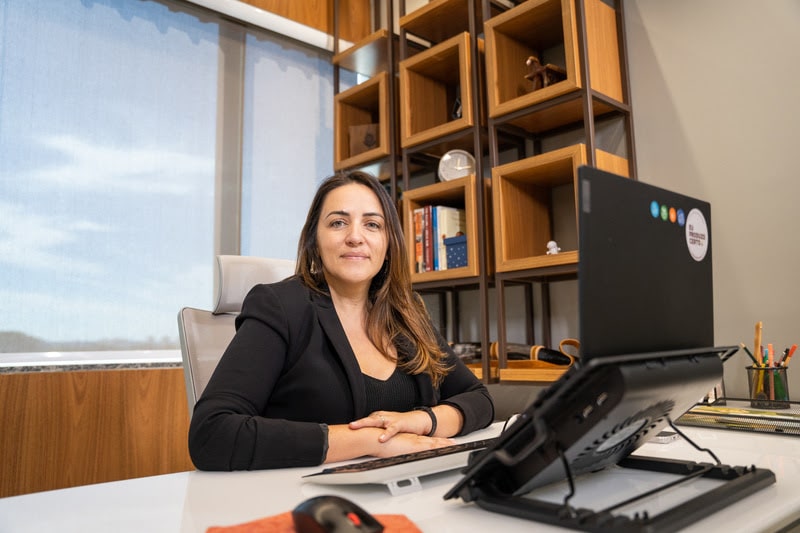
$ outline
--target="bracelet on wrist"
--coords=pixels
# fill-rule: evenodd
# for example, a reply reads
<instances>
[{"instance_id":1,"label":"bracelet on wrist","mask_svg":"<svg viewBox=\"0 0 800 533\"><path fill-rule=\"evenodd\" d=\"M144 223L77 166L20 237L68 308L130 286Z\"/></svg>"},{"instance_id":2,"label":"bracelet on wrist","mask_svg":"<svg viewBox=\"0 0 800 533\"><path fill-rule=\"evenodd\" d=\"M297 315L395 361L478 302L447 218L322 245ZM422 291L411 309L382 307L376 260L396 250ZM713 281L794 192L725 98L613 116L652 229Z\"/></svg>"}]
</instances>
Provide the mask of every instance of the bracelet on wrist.
<instances>
[{"instance_id":1,"label":"bracelet on wrist","mask_svg":"<svg viewBox=\"0 0 800 533\"><path fill-rule=\"evenodd\" d=\"M430 431L426 436L431 437L435 434L437 427L437 420L436 416L431 407L425 406L414 407L414 410L419 410L424 411L430 416L431 420L431 427Z\"/></svg>"}]
</instances>

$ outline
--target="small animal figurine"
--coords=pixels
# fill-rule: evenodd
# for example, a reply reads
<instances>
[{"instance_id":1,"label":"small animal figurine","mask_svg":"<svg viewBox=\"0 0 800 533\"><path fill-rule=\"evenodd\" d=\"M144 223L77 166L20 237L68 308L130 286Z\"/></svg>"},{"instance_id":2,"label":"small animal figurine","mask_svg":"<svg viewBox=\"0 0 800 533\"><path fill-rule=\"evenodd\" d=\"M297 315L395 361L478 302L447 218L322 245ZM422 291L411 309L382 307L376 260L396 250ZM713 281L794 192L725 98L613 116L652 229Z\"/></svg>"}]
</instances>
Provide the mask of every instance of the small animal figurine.
<instances>
[{"instance_id":1,"label":"small animal figurine","mask_svg":"<svg viewBox=\"0 0 800 533\"><path fill-rule=\"evenodd\" d=\"M566 79L566 70L551 64L542 65L539 59L535 56L529 56L526 61L529 71L525 76L533 85L532 90L536 91L542 88Z\"/></svg>"},{"instance_id":2,"label":"small animal figurine","mask_svg":"<svg viewBox=\"0 0 800 533\"><path fill-rule=\"evenodd\" d=\"M546 254L549 255L553 255L558 254L561 250L556 241L550 240L552 241L548 241L546 246L547 248Z\"/></svg>"}]
</instances>

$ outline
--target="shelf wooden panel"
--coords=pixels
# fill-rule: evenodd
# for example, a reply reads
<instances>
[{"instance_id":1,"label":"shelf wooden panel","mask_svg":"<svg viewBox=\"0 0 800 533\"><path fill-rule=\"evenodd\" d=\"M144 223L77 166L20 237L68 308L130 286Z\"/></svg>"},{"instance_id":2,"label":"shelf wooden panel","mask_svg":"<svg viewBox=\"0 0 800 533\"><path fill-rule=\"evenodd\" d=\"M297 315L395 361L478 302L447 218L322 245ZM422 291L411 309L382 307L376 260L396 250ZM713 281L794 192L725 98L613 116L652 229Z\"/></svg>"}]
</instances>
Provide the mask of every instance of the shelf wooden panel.
<instances>
[{"instance_id":1,"label":"shelf wooden panel","mask_svg":"<svg viewBox=\"0 0 800 533\"><path fill-rule=\"evenodd\" d=\"M373 78L336 95L334 99L334 166L336 170L358 166L390 155L389 130L389 107L388 86L389 80L387 72L382 72ZM377 123L377 146L358 153L352 153L350 139L352 127L369 125Z\"/></svg>"},{"instance_id":2,"label":"shelf wooden panel","mask_svg":"<svg viewBox=\"0 0 800 533\"><path fill-rule=\"evenodd\" d=\"M529 0L485 23L488 100L489 115L494 118L579 90L584 86L581 73L575 0ZM623 96L619 50L619 40L615 10L600 0L584 0L587 35L588 64L590 75L590 88L616 101L623 102ZM525 76L528 71L526 61L529 56L535 56L544 64L551 63L566 70L566 79L535 90ZM563 118L571 123L575 117L567 113ZM559 111L558 115L571 110L567 108ZM554 122L552 117L544 122Z\"/></svg>"},{"instance_id":3,"label":"shelf wooden panel","mask_svg":"<svg viewBox=\"0 0 800 533\"><path fill-rule=\"evenodd\" d=\"M616 13L614 9L600 0L585 0L584 6L586 18L587 48L591 88L619 102L625 102L622 84L622 73L619 51L620 47Z\"/></svg>"},{"instance_id":4,"label":"shelf wooden panel","mask_svg":"<svg viewBox=\"0 0 800 533\"><path fill-rule=\"evenodd\" d=\"M473 115L473 99L481 95L472 95L472 85L470 81L470 73L473 67L473 58L471 57L469 35L462 33L410 58L400 62L400 107L401 147L406 148L472 127L477 119ZM461 101L461 117L453 118L454 104L459 96ZM483 51L483 42L479 41L479 51Z\"/></svg>"},{"instance_id":5,"label":"shelf wooden panel","mask_svg":"<svg viewBox=\"0 0 800 533\"><path fill-rule=\"evenodd\" d=\"M332 62L335 66L358 73L370 78L384 71L389 72L393 70L389 64L389 43L391 42L393 49L393 56L396 63L399 57L399 38L396 34L392 34L386 29L380 29L334 56ZM409 54L428 49L419 44L408 41Z\"/></svg>"},{"instance_id":6,"label":"shelf wooden panel","mask_svg":"<svg viewBox=\"0 0 800 533\"><path fill-rule=\"evenodd\" d=\"M381 71L388 71L388 54L389 30L384 28L373 33L333 57L333 64L347 70L359 73L371 78ZM395 37L393 41L397 42Z\"/></svg>"},{"instance_id":7,"label":"shelf wooden panel","mask_svg":"<svg viewBox=\"0 0 800 533\"><path fill-rule=\"evenodd\" d=\"M400 18L399 25L408 32L433 43L438 43L465 31L469 31L469 0L433 0ZM482 22L481 0L474 0L476 26L480 29ZM497 6L491 5L492 13L496 14L500 12Z\"/></svg>"},{"instance_id":8,"label":"shelf wooden panel","mask_svg":"<svg viewBox=\"0 0 800 533\"><path fill-rule=\"evenodd\" d=\"M316 29L330 35L334 34L333 21L333 3L328 0L311 0L297 1L275 0L240 0L240 1L299 23ZM340 4L339 15L340 15L339 30L340 36L351 41L358 40L370 32L370 0L338 0Z\"/></svg>"},{"instance_id":9,"label":"shelf wooden panel","mask_svg":"<svg viewBox=\"0 0 800 533\"><path fill-rule=\"evenodd\" d=\"M629 170L630 170L629 161L625 158L600 150L595 150L595 166L600 169L626 177L630 177Z\"/></svg>"},{"instance_id":10,"label":"shelf wooden panel","mask_svg":"<svg viewBox=\"0 0 800 533\"><path fill-rule=\"evenodd\" d=\"M466 365L473 374L477 379L483 381L483 371L481 363L470 363ZM493 381L497 378L496 367L491 369L491 381Z\"/></svg>"},{"instance_id":11,"label":"shelf wooden panel","mask_svg":"<svg viewBox=\"0 0 800 533\"><path fill-rule=\"evenodd\" d=\"M507 362L505 368L498 368L498 361L490 361L490 372L489 381L512 382L522 382L548 384L557 380L567 371L569 367L551 369L549 368L532 368L529 361L512 360ZM467 366L474 375L479 379L483 380L483 370L481 361L473 363L468 363Z\"/></svg>"},{"instance_id":12,"label":"shelf wooden panel","mask_svg":"<svg viewBox=\"0 0 800 533\"><path fill-rule=\"evenodd\" d=\"M476 192L476 176L473 174L467 177L445 182L436 183L404 192L402 202L403 222L407 249L409 250L409 269L413 283L418 283L476 276L480 274L477 238L478 222L484 218L478 216ZM445 205L464 209L466 217L467 257L467 266L436 271L416 272L413 210L427 205ZM484 180L484 198L489 199L489 180Z\"/></svg>"},{"instance_id":13,"label":"shelf wooden panel","mask_svg":"<svg viewBox=\"0 0 800 533\"><path fill-rule=\"evenodd\" d=\"M565 249L558 254L546 255L546 243L551 240L557 240L562 247L564 242L572 242L577 248L577 175L578 167L587 163L586 145L578 144L495 167L492 171L494 232L496 267L497 273L574 264L578 263L578 249ZM557 230L553 227L554 213L554 190L566 188L571 189L570 221L575 225L568 231L575 234L566 240L556 237ZM596 167L627 175L628 160L596 149Z\"/></svg>"},{"instance_id":14,"label":"shelf wooden panel","mask_svg":"<svg viewBox=\"0 0 800 533\"><path fill-rule=\"evenodd\" d=\"M520 116L512 118L507 118L506 122L532 133L542 133L572 124L583 124L584 117L583 101L579 93L575 93L573 98L568 98L564 101L558 102L545 102L540 110L531 109L531 113L524 113ZM595 117L600 117L607 114L617 112L617 108L599 100L592 100L592 111Z\"/></svg>"},{"instance_id":15,"label":"shelf wooden panel","mask_svg":"<svg viewBox=\"0 0 800 533\"><path fill-rule=\"evenodd\" d=\"M539 383L551 383L557 380L566 372L567 368L563 369L543 369L521 368L510 368L505 368L499 369L498 375L501 382L516 382Z\"/></svg>"}]
</instances>

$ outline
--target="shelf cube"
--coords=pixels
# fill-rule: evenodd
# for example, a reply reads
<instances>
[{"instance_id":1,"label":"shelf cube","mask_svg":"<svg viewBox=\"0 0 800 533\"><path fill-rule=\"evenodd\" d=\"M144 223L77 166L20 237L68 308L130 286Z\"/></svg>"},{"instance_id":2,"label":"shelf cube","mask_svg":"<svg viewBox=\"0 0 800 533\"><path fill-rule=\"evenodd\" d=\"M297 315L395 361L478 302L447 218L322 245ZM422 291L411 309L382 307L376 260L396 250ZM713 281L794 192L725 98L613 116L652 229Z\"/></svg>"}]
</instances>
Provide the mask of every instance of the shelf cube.
<instances>
[{"instance_id":1,"label":"shelf cube","mask_svg":"<svg viewBox=\"0 0 800 533\"><path fill-rule=\"evenodd\" d=\"M335 128L334 141L334 166L336 170L357 166L390 155L389 136L389 121L388 74L383 72L368 80L336 95L334 101Z\"/></svg>"},{"instance_id":2,"label":"shelf cube","mask_svg":"<svg viewBox=\"0 0 800 533\"><path fill-rule=\"evenodd\" d=\"M587 164L586 145L578 144L496 167L492 169L493 209L496 268L497 272L506 272L578 263L577 237L577 171L579 166ZM623 158L600 150L595 150L596 167L627 176L628 162ZM555 239L563 251L552 255L547 255L547 242Z\"/></svg>"},{"instance_id":3,"label":"shelf cube","mask_svg":"<svg viewBox=\"0 0 800 533\"><path fill-rule=\"evenodd\" d=\"M488 103L489 115L494 118L576 91L584 86L586 81L582 79L578 27L575 0L529 0L487 21L485 25ZM587 38L586 46L591 90L624 104L616 11L601 0L585 0L583 4ZM566 79L535 89L532 82L525 77L531 68L526 62L534 56L542 66L550 64L565 71ZM581 116L582 109L579 100L569 107L560 109L556 116L540 117L541 125L532 124L528 129L541 130L565 124ZM606 112L606 108L599 106L595 113Z\"/></svg>"},{"instance_id":4,"label":"shelf cube","mask_svg":"<svg viewBox=\"0 0 800 533\"><path fill-rule=\"evenodd\" d=\"M470 73L473 67L468 33L464 32L407 59L400 63L400 109L401 147L408 148L471 127L476 123L473 114L473 99L480 95L473 95ZM478 42L482 51L482 41Z\"/></svg>"},{"instance_id":5,"label":"shelf cube","mask_svg":"<svg viewBox=\"0 0 800 533\"><path fill-rule=\"evenodd\" d=\"M478 214L476 192L477 182L475 174L446 182L441 182L409 190L403 193L402 207L404 228L407 249L409 250L409 270L412 274L412 283L478 276L480 272L477 239L478 224L484 219ZM463 265L438 271L416 272L414 217L414 209L429 205L445 205L464 209L466 221L465 244L466 261ZM490 202L488 180L483 180L485 201ZM486 231L486 239L491 238Z\"/></svg>"}]
</instances>

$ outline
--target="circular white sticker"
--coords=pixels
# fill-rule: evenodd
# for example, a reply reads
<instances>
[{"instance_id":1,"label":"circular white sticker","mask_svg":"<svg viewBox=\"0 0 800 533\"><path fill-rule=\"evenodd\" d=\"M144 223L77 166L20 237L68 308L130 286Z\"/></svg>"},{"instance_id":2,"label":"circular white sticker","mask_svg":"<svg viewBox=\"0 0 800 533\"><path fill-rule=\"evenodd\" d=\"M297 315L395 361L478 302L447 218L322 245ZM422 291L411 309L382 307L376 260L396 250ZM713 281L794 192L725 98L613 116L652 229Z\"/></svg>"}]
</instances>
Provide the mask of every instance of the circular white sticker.
<instances>
[{"instance_id":1,"label":"circular white sticker","mask_svg":"<svg viewBox=\"0 0 800 533\"><path fill-rule=\"evenodd\" d=\"M706 220L702 212L698 208L693 208L688 214L686 218L685 232L688 249L691 256L695 261L702 261L705 257L707 253L709 244L709 234Z\"/></svg>"}]
</instances>

